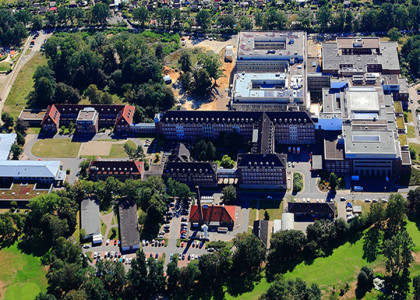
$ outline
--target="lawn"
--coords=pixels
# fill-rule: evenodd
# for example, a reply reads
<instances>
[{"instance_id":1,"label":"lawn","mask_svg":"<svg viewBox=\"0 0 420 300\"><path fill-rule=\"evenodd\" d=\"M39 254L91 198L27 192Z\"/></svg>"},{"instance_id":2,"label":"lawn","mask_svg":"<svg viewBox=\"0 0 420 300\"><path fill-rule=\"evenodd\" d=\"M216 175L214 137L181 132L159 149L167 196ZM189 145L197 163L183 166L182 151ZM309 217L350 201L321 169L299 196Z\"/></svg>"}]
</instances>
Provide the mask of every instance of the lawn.
<instances>
[{"instance_id":1,"label":"lawn","mask_svg":"<svg viewBox=\"0 0 420 300\"><path fill-rule=\"evenodd\" d=\"M46 65L47 60L44 56L40 54L36 54L32 59L23 66L19 73L5 102L4 111L9 112L16 120L19 115L22 109L27 106L27 97L30 92L33 88L34 82L32 78L34 74L37 67L41 65Z\"/></svg>"},{"instance_id":2,"label":"lawn","mask_svg":"<svg viewBox=\"0 0 420 300\"><path fill-rule=\"evenodd\" d=\"M330 256L315 259L313 263L309 265L303 263L299 264L292 272L287 273L283 276L287 279L292 279L301 278L309 284L314 283L318 284L324 292L335 286L338 290L340 286L346 282L350 284L355 282L360 268L365 265L369 266L377 272L384 273L384 263L381 255L375 262L369 263L363 258L363 238L353 243L348 242L334 250ZM262 281L257 284L252 292L242 294L237 298L244 299L258 299L263 292L267 291L269 285L263 276ZM413 250L416 252L420 251L420 231L414 222L407 222L407 230L411 236L416 246ZM415 276L420 274L420 265L413 263L411 270L411 277ZM365 298L370 299L376 299L376 294L373 292L367 294ZM226 299L235 299L235 298L226 293Z\"/></svg>"},{"instance_id":3,"label":"lawn","mask_svg":"<svg viewBox=\"0 0 420 300\"><path fill-rule=\"evenodd\" d=\"M102 221L102 219L100 220L101 226L101 232L102 236L105 236L107 228L106 224Z\"/></svg>"},{"instance_id":4,"label":"lawn","mask_svg":"<svg viewBox=\"0 0 420 300\"><path fill-rule=\"evenodd\" d=\"M120 239L119 236L119 232L118 228L119 227L114 227L110 229L108 235L107 239L108 238L109 239L115 239L119 240ZM114 229L115 228L115 236L113 230L111 229Z\"/></svg>"},{"instance_id":5,"label":"lawn","mask_svg":"<svg viewBox=\"0 0 420 300\"><path fill-rule=\"evenodd\" d=\"M408 138L415 138L416 136L415 127L410 125L407 125L407 134Z\"/></svg>"},{"instance_id":6,"label":"lawn","mask_svg":"<svg viewBox=\"0 0 420 300\"><path fill-rule=\"evenodd\" d=\"M11 63L7 62L1 62L0 65L0 72L7 72L11 70Z\"/></svg>"},{"instance_id":7,"label":"lawn","mask_svg":"<svg viewBox=\"0 0 420 300\"><path fill-rule=\"evenodd\" d=\"M31 150L33 155L40 157L54 157L69 158L73 158L78 155L81 144L80 142L73 142L69 139L63 139L45 139L37 141L33 146Z\"/></svg>"},{"instance_id":8,"label":"lawn","mask_svg":"<svg viewBox=\"0 0 420 300\"><path fill-rule=\"evenodd\" d=\"M77 222L75 230L73 234L72 235L77 242L80 243L80 211L77 211L76 220Z\"/></svg>"},{"instance_id":9,"label":"lawn","mask_svg":"<svg viewBox=\"0 0 420 300\"><path fill-rule=\"evenodd\" d=\"M268 200L261 200L259 204L259 220L263 220L264 218L265 211L267 211L271 220L277 219L281 219L283 211L283 201L279 201L275 200L272 201ZM252 233L253 224L256 219L257 211L258 211L257 206L257 200L253 200L250 204L249 218L248 227L248 233Z\"/></svg>"},{"instance_id":10,"label":"lawn","mask_svg":"<svg viewBox=\"0 0 420 300\"><path fill-rule=\"evenodd\" d=\"M124 144L112 144L110 152L108 156L104 156L102 157L117 158L126 158L127 156L127 154L124 149L124 145L127 144L136 147L136 144L132 141L128 141Z\"/></svg>"},{"instance_id":11,"label":"lawn","mask_svg":"<svg viewBox=\"0 0 420 300\"><path fill-rule=\"evenodd\" d=\"M15 183L10 190L0 190L0 199L5 200L14 199L21 200L25 199L28 200L41 194L48 194L49 191L43 190L34 190L35 185L33 184L28 184L22 185L18 183Z\"/></svg>"},{"instance_id":12,"label":"lawn","mask_svg":"<svg viewBox=\"0 0 420 300\"><path fill-rule=\"evenodd\" d=\"M46 273L46 268L41 265L41 258L25 254L20 251L16 244L8 248L2 249L0 252L0 273L0 295L3 295L3 300L12 300L17 299L24 300L28 299L29 300L34 299L39 292L46 291L47 281L45 277Z\"/></svg>"}]
</instances>

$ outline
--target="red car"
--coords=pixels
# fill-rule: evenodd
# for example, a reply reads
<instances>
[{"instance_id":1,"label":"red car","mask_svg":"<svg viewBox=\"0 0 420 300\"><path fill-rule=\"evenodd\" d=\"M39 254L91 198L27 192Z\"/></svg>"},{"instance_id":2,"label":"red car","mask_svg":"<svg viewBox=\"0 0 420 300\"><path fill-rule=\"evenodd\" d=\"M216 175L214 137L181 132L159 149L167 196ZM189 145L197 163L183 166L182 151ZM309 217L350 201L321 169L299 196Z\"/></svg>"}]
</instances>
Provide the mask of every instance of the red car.
<instances>
[{"instance_id":1,"label":"red car","mask_svg":"<svg viewBox=\"0 0 420 300\"><path fill-rule=\"evenodd\" d=\"M165 244L165 240L162 240L162 246L166 245Z\"/></svg>"},{"instance_id":2,"label":"red car","mask_svg":"<svg viewBox=\"0 0 420 300\"><path fill-rule=\"evenodd\" d=\"M114 245L115 247L118 243L118 240L114 240Z\"/></svg>"},{"instance_id":3,"label":"red car","mask_svg":"<svg viewBox=\"0 0 420 300\"><path fill-rule=\"evenodd\" d=\"M184 242L181 242L181 246L183 249L184 245Z\"/></svg>"},{"instance_id":4,"label":"red car","mask_svg":"<svg viewBox=\"0 0 420 300\"><path fill-rule=\"evenodd\" d=\"M187 231L183 230L180 232L181 234L186 233L186 232Z\"/></svg>"}]
</instances>

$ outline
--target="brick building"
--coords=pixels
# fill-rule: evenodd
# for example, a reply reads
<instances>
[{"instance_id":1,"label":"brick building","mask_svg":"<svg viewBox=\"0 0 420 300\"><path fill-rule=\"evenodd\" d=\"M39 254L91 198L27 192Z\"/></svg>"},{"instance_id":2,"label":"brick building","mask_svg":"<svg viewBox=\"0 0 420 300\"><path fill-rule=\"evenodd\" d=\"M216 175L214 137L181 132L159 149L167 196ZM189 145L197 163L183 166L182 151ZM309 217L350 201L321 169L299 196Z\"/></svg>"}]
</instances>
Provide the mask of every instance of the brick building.
<instances>
[{"instance_id":1,"label":"brick building","mask_svg":"<svg viewBox=\"0 0 420 300\"><path fill-rule=\"evenodd\" d=\"M137 161L92 161L88 169L88 175L91 180L105 180L109 177L113 177L121 181L124 181L128 179L142 179L144 171L144 163Z\"/></svg>"}]
</instances>

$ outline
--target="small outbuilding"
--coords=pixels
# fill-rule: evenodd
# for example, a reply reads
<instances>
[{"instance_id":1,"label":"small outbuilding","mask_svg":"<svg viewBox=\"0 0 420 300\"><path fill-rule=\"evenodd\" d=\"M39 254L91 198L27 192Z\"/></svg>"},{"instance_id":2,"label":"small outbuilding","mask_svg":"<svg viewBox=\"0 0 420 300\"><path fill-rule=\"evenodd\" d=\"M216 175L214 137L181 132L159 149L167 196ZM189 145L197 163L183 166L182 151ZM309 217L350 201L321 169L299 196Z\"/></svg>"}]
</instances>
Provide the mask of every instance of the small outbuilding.
<instances>
[{"instance_id":1,"label":"small outbuilding","mask_svg":"<svg viewBox=\"0 0 420 300\"><path fill-rule=\"evenodd\" d=\"M81 202L81 227L85 232L84 239L89 240L87 239L92 239L92 244L102 244L102 239L100 221L100 216L99 201L95 198L89 198L85 199Z\"/></svg>"}]
</instances>

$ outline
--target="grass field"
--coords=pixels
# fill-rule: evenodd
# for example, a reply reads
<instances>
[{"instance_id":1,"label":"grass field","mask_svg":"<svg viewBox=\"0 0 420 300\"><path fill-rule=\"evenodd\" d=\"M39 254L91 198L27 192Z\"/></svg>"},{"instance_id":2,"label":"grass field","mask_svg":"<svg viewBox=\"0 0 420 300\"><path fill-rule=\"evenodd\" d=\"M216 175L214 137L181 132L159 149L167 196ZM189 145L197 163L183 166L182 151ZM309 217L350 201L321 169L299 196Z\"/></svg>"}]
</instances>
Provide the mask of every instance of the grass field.
<instances>
[{"instance_id":1,"label":"grass field","mask_svg":"<svg viewBox=\"0 0 420 300\"><path fill-rule=\"evenodd\" d=\"M416 136L415 127L410 125L407 125L407 134L408 138L415 138Z\"/></svg>"},{"instance_id":2,"label":"grass field","mask_svg":"<svg viewBox=\"0 0 420 300\"><path fill-rule=\"evenodd\" d=\"M39 292L46 291L47 281L45 277L46 273L46 268L41 265L40 258L25 254L24 254L18 249L16 245L0 250L0 253L0 280L0 296L5 300L12 300L16 299L23 300L33 300Z\"/></svg>"},{"instance_id":3,"label":"grass field","mask_svg":"<svg viewBox=\"0 0 420 300\"><path fill-rule=\"evenodd\" d=\"M420 148L420 144L413 143L409 143L409 148L413 148L416 152L416 159L413 160L414 162L418 162L419 160Z\"/></svg>"},{"instance_id":4,"label":"grass field","mask_svg":"<svg viewBox=\"0 0 420 300\"><path fill-rule=\"evenodd\" d=\"M104 156L102 157L117 158L123 158L127 157L127 153L125 152L124 147L125 144L113 144L111 147L110 153L108 156ZM135 147L136 147L136 144L132 141L128 141L125 143Z\"/></svg>"},{"instance_id":5,"label":"grass field","mask_svg":"<svg viewBox=\"0 0 420 300\"><path fill-rule=\"evenodd\" d=\"M23 108L27 107L27 97L30 92L33 88L34 82L32 77L35 72L36 68L41 65L45 65L47 63L47 59L42 54L38 53L28 62L23 66L19 73L5 102L4 111L9 112L16 120Z\"/></svg>"},{"instance_id":6,"label":"grass field","mask_svg":"<svg viewBox=\"0 0 420 300\"><path fill-rule=\"evenodd\" d=\"M40 157L59 157L66 158L70 157L71 158L76 157L79 151L81 144L80 142L73 142L69 139L44 139L36 142L33 146L31 150L33 155Z\"/></svg>"},{"instance_id":7,"label":"grass field","mask_svg":"<svg viewBox=\"0 0 420 300\"><path fill-rule=\"evenodd\" d=\"M11 63L7 62L1 62L0 65L0 72L7 72L11 70Z\"/></svg>"},{"instance_id":8,"label":"grass field","mask_svg":"<svg viewBox=\"0 0 420 300\"><path fill-rule=\"evenodd\" d=\"M334 250L332 255L315 259L311 266L304 263L299 264L292 272L289 272L284 275L286 279L292 279L301 278L309 284L314 283L319 285L324 294L334 286L338 289L347 282L354 288L358 273L361 267L365 265L370 266L376 272L384 273L384 262L381 255L375 262L369 263L363 258L363 238L353 243L348 242ZM242 299L246 300L257 299L267 290L270 284L264 278L257 284L252 292L242 294L235 298L226 293L226 299ZM414 222L408 222L407 229L413 240L416 245L414 251L420 255L420 231ZM415 276L420 274L420 264L413 263L411 270L411 277ZM376 292L367 293L365 299L376 299ZM350 299L355 298L353 293L353 297L347 298Z\"/></svg>"},{"instance_id":9,"label":"grass field","mask_svg":"<svg viewBox=\"0 0 420 300\"><path fill-rule=\"evenodd\" d=\"M105 236L107 228L106 224L102 221L102 219L100 220L101 226L101 232L102 236Z\"/></svg>"}]
</instances>

